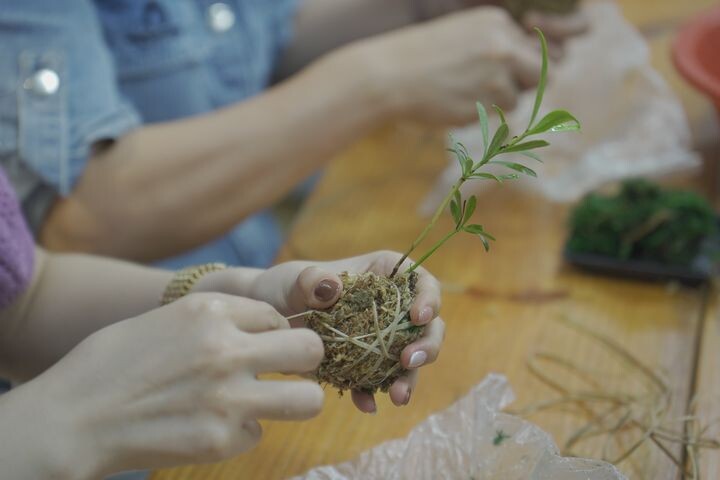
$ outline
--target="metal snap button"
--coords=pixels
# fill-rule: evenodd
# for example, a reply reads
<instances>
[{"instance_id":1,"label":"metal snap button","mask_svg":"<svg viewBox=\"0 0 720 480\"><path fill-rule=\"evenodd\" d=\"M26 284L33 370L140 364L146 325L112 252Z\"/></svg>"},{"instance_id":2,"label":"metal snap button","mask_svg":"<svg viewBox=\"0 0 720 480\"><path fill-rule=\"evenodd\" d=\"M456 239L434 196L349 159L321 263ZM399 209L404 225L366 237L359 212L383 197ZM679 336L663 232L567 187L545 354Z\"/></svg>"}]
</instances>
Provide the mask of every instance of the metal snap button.
<instances>
[{"instance_id":1,"label":"metal snap button","mask_svg":"<svg viewBox=\"0 0 720 480\"><path fill-rule=\"evenodd\" d=\"M208 9L207 16L208 24L213 31L220 33L224 32L230 29L234 26L236 18L235 19L235 14L231 7L224 3L219 2L211 4Z\"/></svg>"},{"instance_id":2,"label":"metal snap button","mask_svg":"<svg viewBox=\"0 0 720 480\"><path fill-rule=\"evenodd\" d=\"M60 86L60 79L58 74L53 70L45 68L37 71L23 83L24 88L30 90L39 95L48 96L55 94L58 90Z\"/></svg>"}]
</instances>

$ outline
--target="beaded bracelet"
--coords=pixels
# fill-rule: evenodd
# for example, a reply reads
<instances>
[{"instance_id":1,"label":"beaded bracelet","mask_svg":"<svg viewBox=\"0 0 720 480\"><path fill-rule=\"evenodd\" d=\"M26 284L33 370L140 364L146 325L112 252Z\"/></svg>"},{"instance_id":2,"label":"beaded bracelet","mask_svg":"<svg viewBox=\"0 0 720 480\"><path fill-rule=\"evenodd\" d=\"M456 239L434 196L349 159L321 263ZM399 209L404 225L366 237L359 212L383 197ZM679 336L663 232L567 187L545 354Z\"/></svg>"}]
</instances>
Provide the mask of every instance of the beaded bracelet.
<instances>
[{"instance_id":1,"label":"beaded bracelet","mask_svg":"<svg viewBox=\"0 0 720 480\"><path fill-rule=\"evenodd\" d=\"M203 265L188 267L176 272L173 278L167 286L161 299L160 305L166 305L186 295L191 291L193 287L201 278L209 273L225 269L226 265L222 263L209 263Z\"/></svg>"}]
</instances>

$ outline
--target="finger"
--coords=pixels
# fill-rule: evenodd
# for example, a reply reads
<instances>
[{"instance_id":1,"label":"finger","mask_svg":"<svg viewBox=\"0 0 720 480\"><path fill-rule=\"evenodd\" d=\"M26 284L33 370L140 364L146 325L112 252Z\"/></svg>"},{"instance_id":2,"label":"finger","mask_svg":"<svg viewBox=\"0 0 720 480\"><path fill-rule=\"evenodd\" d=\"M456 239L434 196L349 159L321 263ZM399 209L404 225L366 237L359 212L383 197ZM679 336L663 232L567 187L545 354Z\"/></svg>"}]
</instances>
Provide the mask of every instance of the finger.
<instances>
[{"instance_id":1,"label":"finger","mask_svg":"<svg viewBox=\"0 0 720 480\"><path fill-rule=\"evenodd\" d=\"M311 309L321 309L328 308L334 304L340 296L342 289L342 283L339 277L335 274L314 266L306 268L299 273L289 292L287 292L288 305L291 310L299 313Z\"/></svg>"},{"instance_id":2,"label":"finger","mask_svg":"<svg viewBox=\"0 0 720 480\"><path fill-rule=\"evenodd\" d=\"M418 274L418 278L416 286L416 296L410 311L411 321L417 325L424 325L428 323L439 314L441 303L441 294L440 285L436 278L421 267L416 270Z\"/></svg>"},{"instance_id":3,"label":"finger","mask_svg":"<svg viewBox=\"0 0 720 480\"><path fill-rule=\"evenodd\" d=\"M559 62L564 57L565 51L565 47L563 43L556 41L548 41L548 52L550 60L554 62Z\"/></svg>"},{"instance_id":4,"label":"finger","mask_svg":"<svg viewBox=\"0 0 720 480\"><path fill-rule=\"evenodd\" d=\"M440 285L436 278L429 273L426 269L420 267L415 270L418 275L416 287L416 297L411 308L411 321L418 325L425 325L439 314L441 303L441 294ZM369 270L381 275L389 275L400 258L401 254L390 251L383 251L372 254L374 257L368 266ZM414 262L408 258L403 263L398 271L402 272L411 266Z\"/></svg>"},{"instance_id":5,"label":"finger","mask_svg":"<svg viewBox=\"0 0 720 480\"><path fill-rule=\"evenodd\" d=\"M406 406L410 401L414 387L417 381L418 371L416 370L411 370L408 374L397 379L391 386L388 392L391 400L395 406Z\"/></svg>"},{"instance_id":6,"label":"finger","mask_svg":"<svg viewBox=\"0 0 720 480\"><path fill-rule=\"evenodd\" d=\"M518 82L515 77L516 73L508 69L506 65L498 64L494 70L491 77L485 81L483 88L485 98L481 98L484 103L498 106L504 110L512 110L516 106L519 93L517 86ZM511 65L517 63L511 55Z\"/></svg>"},{"instance_id":7,"label":"finger","mask_svg":"<svg viewBox=\"0 0 720 480\"><path fill-rule=\"evenodd\" d=\"M262 427L256 419L244 419L241 423L239 428L232 429L232 433L233 437L232 442L233 448L228 451L222 452L222 455L218 456L218 461L228 458L249 450L255 447L259 444L262 437L263 430Z\"/></svg>"},{"instance_id":8,"label":"finger","mask_svg":"<svg viewBox=\"0 0 720 480\"><path fill-rule=\"evenodd\" d=\"M301 373L313 371L318 367L324 356L324 349L322 341L316 333L308 329L301 328L273 331L256 334L252 339L252 344L246 347L245 358L249 358L249 362L256 373L280 372L285 373Z\"/></svg>"},{"instance_id":9,"label":"finger","mask_svg":"<svg viewBox=\"0 0 720 480\"><path fill-rule=\"evenodd\" d=\"M568 14L559 14L541 13L533 11L527 14L523 20L523 24L528 30L536 27L541 29L546 37L550 40L562 41L569 37L581 34L587 31L589 27L588 17L582 11L578 11Z\"/></svg>"},{"instance_id":10,"label":"finger","mask_svg":"<svg viewBox=\"0 0 720 480\"><path fill-rule=\"evenodd\" d=\"M351 394L352 401L359 410L364 413L373 414L377 413L377 408L375 400L373 395L366 392L357 391L353 390Z\"/></svg>"},{"instance_id":11,"label":"finger","mask_svg":"<svg viewBox=\"0 0 720 480\"><path fill-rule=\"evenodd\" d=\"M249 415L254 418L273 420L304 420L314 417L321 411L324 399L323 389L316 382L300 381L266 381L258 381L253 387L251 392L247 392L239 400L247 405Z\"/></svg>"},{"instance_id":12,"label":"finger","mask_svg":"<svg viewBox=\"0 0 720 480\"><path fill-rule=\"evenodd\" d=\"M193 293L173 303L171 308L180 308L190 313L201 321L208 318L227 318L240 330L250 333L262 332L289 328L289 322L270 305L266 303L232 295L217 293Z\"/></svg>"},{"instance_id":13,"label":"finger","mask_svg":"<svg viewBox=\"0 0 720 480\"><path fill-rule=\"evenodd\" d=\"M438 355L440 347L443 341L445 333L445 325L443 320L438 316L426 326L423 337L404 348L401 357L401 364L408 369L415 369L435 361Z\"/></svg>"},{"instance_id":14,"label":"finger","mask_svg":"<svg viewBox=\"0 0 720 480\"><path fill-rule=\"evenodd\" d=\"M517 82L522 88L530 88L536 85L539 81L542 64L542 60L538 55L534 46L529 43L525 39L514 46L510 54L510 64Z\"/></svg>"}]
</instances>

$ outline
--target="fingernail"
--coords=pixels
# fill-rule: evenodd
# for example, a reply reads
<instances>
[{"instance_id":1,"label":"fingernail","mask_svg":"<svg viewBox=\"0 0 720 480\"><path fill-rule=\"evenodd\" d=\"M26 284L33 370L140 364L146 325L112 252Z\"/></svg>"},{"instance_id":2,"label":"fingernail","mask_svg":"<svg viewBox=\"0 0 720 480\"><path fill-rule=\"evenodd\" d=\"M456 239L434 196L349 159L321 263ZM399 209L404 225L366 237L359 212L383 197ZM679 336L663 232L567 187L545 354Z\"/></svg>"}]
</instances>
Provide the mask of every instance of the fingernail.
<instances>
[{"instance_id":1,"label":"fingernail","mask_svg":"<svg viewBox=\"0 0 720 480\"><path fill-rule=\"evenodd\" d=\"M405 398L403 402L403 405L407 405L409 403L411 396L412 390L413 389L409 387L407 390Z\"/></svg>"},{"instance_id":2,"label":"fingernail","mask_svg":"<svg viewBox=\"0 0 720 480\"><path fill-rule=\"evenodd\" d=\"M317 299L323 302L327 302L335 298L339 288L339 285L335 282L328 280L322 280L317 286L314 291L314 294Z\"/></svg>"},{"instance_id":3,"label":"fingernail","mask_svg":"<svg viewBox=\"0 0 720 480\"><path fill-rule=\"evenodd\" d=\"M410 368L415 368L419 367L424 364L427 359L427 354L423 351L416 351L411 355L410 360L408 366Z\"/></svg>"},{"instance_id":4,"label":"fingernail","mask_svg":"<svg viewBox=\"0 0 720 480\"><path fill-rule=\"evenodd\" d=\"M426 306L422 308L419 314L419 320L420 324L425 324L431 321L433 316L433 312L432 308Z\"/></svg>"}]
</instances>

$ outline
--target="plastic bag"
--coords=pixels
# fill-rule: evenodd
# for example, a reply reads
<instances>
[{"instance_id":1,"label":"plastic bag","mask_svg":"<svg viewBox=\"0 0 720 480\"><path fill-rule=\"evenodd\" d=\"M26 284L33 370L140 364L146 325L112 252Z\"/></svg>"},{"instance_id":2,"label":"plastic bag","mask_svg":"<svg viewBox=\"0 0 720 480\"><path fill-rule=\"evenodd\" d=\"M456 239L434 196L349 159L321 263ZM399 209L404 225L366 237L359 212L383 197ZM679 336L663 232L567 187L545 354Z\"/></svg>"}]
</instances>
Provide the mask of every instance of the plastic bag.
<instances>
[{"instance_id":1,"label":"plastic bag","mask_svg":"<svg viewBox=\"0 0 720 480\"><path fill-rule=\"evenodd\" d=\"M325 466L314 469L295 479L320 480L376 479L391 480L411 479L418 480L454 479L461 480L617 480L625 478L614 466L600 461L561 457L551 437L534 425L520 418L498 412L515 399L504 375L493 374L488 376L465 396L447 409L431 416L412 430L406 438L385 442L362 454L355 460L334 466Z\"/></svg>"},{"instance_id":2,"label":"plastic bag","mask_svg":"<svg viewBox=\"0 0 720 480\"><path fill-rule=\"evenodd\" d=\"M581 121L582 132L548 135L551 146L537 151L546 163L529 165L538 171L541 181L526 178L519 183L524 187L538 190L552 201L573 201L605 183L631 176L663 175L696 167L700 164L698 155L691 151L691 133L682 106L660 75L650 64L649 49L641 35L624 18L615 3L600 2L586 5L584 9L590 25L590 32L567 41L564 59L559 63L551 66L541 114L560 108L568 110ZM460 170L454 158L422 206L422 212L428 212L435 208L459 176ZM521 96L517 108L506 116L512 132L520 132L526 127L533 105L535 91L528 91ZM453 132L453 136L467 147L477 160L482 149L482 140L479 125L475 124ZM486 181L467 182L465 192L478 191ZM527 157L508 155L504 158L512 161L531 162ZM495 116L491 118L491 129L500 123Z\"/></svg>"}]
</instances>

